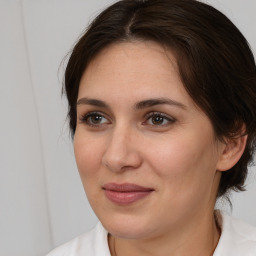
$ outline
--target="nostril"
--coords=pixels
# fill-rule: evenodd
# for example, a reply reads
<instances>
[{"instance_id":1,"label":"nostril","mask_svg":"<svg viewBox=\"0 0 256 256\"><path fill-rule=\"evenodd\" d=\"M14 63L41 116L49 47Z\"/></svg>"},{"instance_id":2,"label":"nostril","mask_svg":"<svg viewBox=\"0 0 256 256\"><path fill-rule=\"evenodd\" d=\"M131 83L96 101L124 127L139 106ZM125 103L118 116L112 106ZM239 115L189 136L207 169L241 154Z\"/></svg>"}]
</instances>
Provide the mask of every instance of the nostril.
<instances>
[{"instance_id":1,"label":"nostril","mask_svg":"<svg viewBox=\"0 0 256 256\"><path fill-rule=\"evenodd\" d=\"M135 136L132 135L132 129L127 128L128 124L116 126L112 133L110 137L105 151L102 158L102 164L110 170L112 171L119 172L130 170L133 170L137 168L141 165L142 160L140 156L138 144L134 140Z\"/></svg>"},{"instance_id":2,"label":"nostril","mask_svg":"<svg viewBox=\"0 0 256 256\"><path fill-rule=\"evenodd\" d=\"M120 172L137 169L140 166L142 162L142 160L138 152L134 151L127 151L125 152L120 152L117 154L110 154L110 152L108 152L103 156L102 160L102 164L111 171Z\"/></svg>"}]
</instances>

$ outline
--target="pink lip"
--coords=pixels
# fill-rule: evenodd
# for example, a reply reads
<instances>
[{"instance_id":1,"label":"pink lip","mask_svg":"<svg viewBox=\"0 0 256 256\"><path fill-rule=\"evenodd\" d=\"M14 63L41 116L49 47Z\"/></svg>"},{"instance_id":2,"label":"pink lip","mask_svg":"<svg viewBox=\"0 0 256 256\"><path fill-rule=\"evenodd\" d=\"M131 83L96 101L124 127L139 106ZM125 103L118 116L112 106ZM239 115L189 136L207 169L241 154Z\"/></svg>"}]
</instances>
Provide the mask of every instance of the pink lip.
<instances>
[{"instance_id":1,"label":"pink lip","mask_svg":"<svg viewBox=\"0 0 256 256\"><path fill-rule=\"evenodd\" d=\"M120 184L112 183L108 183L103 186L103 188L105 192L106 197L112 202L118 204L125 205L133 203L141 199L146 197L152 193L150 192L154 191L154 189L140 186L135 184L127 183Z\"/></svg>"}]
</instances>

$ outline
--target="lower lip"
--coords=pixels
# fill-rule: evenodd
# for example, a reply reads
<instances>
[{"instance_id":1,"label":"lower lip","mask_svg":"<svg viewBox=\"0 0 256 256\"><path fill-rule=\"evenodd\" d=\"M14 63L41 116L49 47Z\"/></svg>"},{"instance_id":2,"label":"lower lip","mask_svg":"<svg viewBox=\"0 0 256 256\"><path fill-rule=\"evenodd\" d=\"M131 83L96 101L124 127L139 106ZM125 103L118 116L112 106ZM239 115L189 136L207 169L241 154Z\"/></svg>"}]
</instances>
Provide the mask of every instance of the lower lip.
<instances>
[{"instance_id":1,"label":"lower lip","mask_svg":"<svg viewBox=\"0 0 256 256\"><path fill-rule=\"evenodd\" d=\"M105 194L108 199L112 202L118 204L124 205L131 204L150 195L152 191L145 191L127 192L121 192L117 191L105 190Z\"/></svg>"}]
</instances>

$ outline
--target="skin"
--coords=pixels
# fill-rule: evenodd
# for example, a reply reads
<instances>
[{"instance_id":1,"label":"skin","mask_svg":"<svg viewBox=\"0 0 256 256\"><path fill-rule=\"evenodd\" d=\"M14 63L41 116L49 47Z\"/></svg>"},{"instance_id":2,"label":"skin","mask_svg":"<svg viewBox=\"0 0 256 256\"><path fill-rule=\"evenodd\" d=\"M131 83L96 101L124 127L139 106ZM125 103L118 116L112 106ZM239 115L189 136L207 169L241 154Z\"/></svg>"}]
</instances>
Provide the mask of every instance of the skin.
<instances>
[{"instance_id":1,"label":"skin","mask_svg":"<svg viewBox=\"0 0 256 256\"><path fill-rule=\"evenodd\" d=\"M220 234L214 219L214 208L221 172L231 167L239 158L243 150L245 141L241 141L224 144L216 139L211 122L202 110L198 108L185 90L179 76L175 59L170 51L166 52L162 47L153 42L126 42L112 45L102 50L91 62L82 76L79 89L77 111L77 126L74 138L74 147L77 164L83 185L89 201L95 213L109 233L109 245L111 254L120 256L131 255L178 256L185 255L212 255L217 244ZM141 186L153 188L153 192L148 196L128 205L119 205L112 202L106 197L102 187L108 182L123 183L133 183ZM152 106L135 107L138 102L156 98L173 100L176 104L159 104ZM95 99L104 103L99 105L87 99Z\"/></svg>"}]
</instances>

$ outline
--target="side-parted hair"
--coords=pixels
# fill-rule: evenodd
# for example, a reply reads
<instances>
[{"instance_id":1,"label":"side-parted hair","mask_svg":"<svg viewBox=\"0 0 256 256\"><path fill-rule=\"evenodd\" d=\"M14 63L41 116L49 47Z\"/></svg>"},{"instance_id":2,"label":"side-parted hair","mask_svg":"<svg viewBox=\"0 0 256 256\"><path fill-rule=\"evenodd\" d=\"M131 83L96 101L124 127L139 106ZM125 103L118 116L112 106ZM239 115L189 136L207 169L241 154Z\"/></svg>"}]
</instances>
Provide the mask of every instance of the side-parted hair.
<instances>
[{"instance_id":1,"label":"side-parted hair","mask_svg":"<svg viewBox=\"0 0 256 256\"><path fill-rule=\"evenodd\" d=\"M99 14L90 25L85 33L76 44L72 52L66 68L64 85L63 89L66 94L69 105L68 117L72 136L75 135L77 118L76 107L80 80L86 68L92 59L104 48L114 43L138 41L154 41L173 53L176 59L181 79L186 90L198 107L203 110L211 121L215 132L216 138L223 141L241 136L248 135L247 143L243 155L234 167L222 173L218 193L218 197L225 195L229 190L244 191L244 184L248 171L248 166L252 160L256 145L256 69L254 57L246 39L231 21L223 14L214 8L204 3L194 0L123 0L115 3Z\"/></svg>"}]
</instances>

